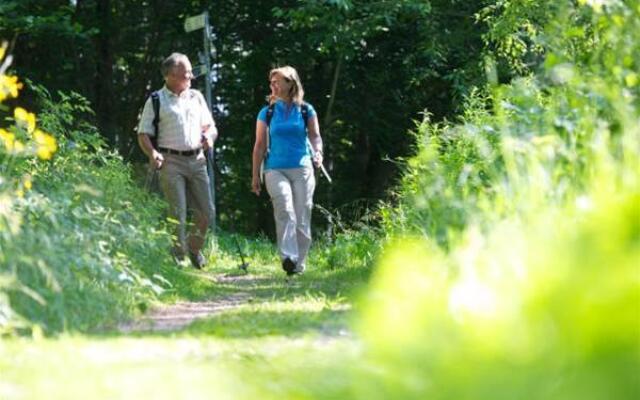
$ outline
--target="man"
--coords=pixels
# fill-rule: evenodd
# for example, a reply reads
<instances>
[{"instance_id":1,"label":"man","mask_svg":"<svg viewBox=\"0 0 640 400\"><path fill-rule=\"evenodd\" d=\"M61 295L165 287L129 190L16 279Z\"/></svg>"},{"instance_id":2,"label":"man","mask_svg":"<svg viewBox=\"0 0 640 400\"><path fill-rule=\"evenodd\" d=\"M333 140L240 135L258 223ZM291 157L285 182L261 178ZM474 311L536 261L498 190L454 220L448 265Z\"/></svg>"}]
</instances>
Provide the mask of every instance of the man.
<instances>
[{"instance_id":1,"label":"man","mask_svg":"<svg viewBox=\"0 0 640 400\"><path fill-rule=\"evenodd\" d=\"M149 138L155 136L154 118L155 114L151 97L146 101L138 128L138 142L153 167L159 169L159 179L162 190L170 206L170 216L178 223L175 241L171 253L179 263L187 254L195 268L202 269L207 262L201 252L209 223L215 215L206 167L206 160L203 150L208 150L213 144L218 134L214 121L205 100L199 91L190 88L193 77L191 63L185 54L173 53L162 62L161 71L165 81L164 87L158 91L159 106L159 119L157 129L157 149ZM194 223L188 238L186 234L187 226L187 209L193 211Z\"/></svg>"}]
</instances>

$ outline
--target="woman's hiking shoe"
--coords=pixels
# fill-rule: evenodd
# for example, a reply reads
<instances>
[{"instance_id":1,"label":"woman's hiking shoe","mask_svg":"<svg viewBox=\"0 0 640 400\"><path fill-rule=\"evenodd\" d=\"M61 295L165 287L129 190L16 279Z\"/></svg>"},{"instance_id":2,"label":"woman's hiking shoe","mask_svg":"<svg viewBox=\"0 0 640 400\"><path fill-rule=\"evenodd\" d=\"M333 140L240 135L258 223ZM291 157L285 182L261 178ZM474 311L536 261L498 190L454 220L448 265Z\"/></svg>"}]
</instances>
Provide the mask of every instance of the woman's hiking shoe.
<instances>
[{"instance_id":1,"label":"woman's hiking shoe","mask_svg":"<svg viewBox=\"0 0 640 400\"><path fill-rule=\"evenodd\" d=\"M196 254L190 251L189 253L189 257L192 264L195 268L199 269L203 269L206 264L206 260L201 252L199 250Z\"/></svg>"},{"instance_id":2,"label":"woman's hiking shoe","mask_svg":"<svg viewBox=\"0 0 640 400\"><path fill-rule=\"evenodd\" d=\"M294 275L296 272L295 273L296 266L294 262L289 258L285 258L282 262L282 266L283 270L287 273L288 276Z\"/></svg>"}]
</instances>

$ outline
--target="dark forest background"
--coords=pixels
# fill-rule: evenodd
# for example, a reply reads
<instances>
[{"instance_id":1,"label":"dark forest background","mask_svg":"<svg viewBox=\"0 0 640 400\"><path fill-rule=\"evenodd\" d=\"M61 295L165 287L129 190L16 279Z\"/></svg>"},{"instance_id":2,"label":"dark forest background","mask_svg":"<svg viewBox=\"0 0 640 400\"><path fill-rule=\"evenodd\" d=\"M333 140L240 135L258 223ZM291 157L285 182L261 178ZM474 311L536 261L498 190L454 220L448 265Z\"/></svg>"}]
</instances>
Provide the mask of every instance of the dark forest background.
<instances>
[{"instance_id":1,"label":"dark forest background","mask_svg":"<svg viewBox=\"0 0 640 400\"><path fill-rule=\"evenodd\" d=\"M47 88L52 94L76 92L88 99L95 111L94 121L107 142L127 160L142 164L145 160L137 146L135 132L139 112L148 94L163 84L158 65L173 50L187 54L195 66L200 64L198 52L202 50L202 30L184 33L184 19L208 10L213 28L212 57L215 73L213 86L214 114L221 134L216 147L217 177L216 199L221 227L252 234L272 231L271 207L265 194L257 202L250 190L250 166L256 115L269 91L267 75L271 67L290 64L299 70L308 100L318 110L325 147L327 169L335 180L332 186L320 178L315 202L347 224L358 220L380 201L389 199L388 192L398 180L402 160L412 153L415 143L411 130L427 113L435 122L457 114L470 87L485 79L482 66L483 25L477 22L477 13L488 5L483 1L434 0L430 1L278 1L232 0L228 1L106 0L1 0L0 5L0 36L10 41L16 73ZM316 212L316 223L326 225L328 213ZM203 77L199 77L192 86L204 89ZM20 100L29 102L29 90Z\"/></svg>"}]
</instances>

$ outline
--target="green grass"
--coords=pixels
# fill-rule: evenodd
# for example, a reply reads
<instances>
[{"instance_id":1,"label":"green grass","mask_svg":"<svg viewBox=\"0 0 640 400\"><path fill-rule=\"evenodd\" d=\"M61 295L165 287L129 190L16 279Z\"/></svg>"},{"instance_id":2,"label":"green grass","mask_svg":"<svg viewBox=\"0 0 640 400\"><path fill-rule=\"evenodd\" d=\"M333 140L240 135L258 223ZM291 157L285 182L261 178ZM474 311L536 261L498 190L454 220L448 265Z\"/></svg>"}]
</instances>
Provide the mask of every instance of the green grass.
<instances>
[{"instance_id":1,"label":"green grass","mask_svg":"<svg viewBox=\"0 0 640 400\"><path fill-rule=\"evenodd\" d=\"M63 399L90 397L98 399L127 398L256 398L307 397L315 389L307 374L310 369L325 373L328 366L341 359L350 364L359 350L358 342L350 328L354 301L369 275L362 268L320 269L310 266L305 274L287 280L274 255L275 247L269 243L256 241L247 250L249 269L247 274L238 269L239 258L225 246L232 244L229 236L225 235L209 246L210 264L203 272L190 268L176 268L162 272L174 287L159 297L167 304L177 301L215 301L241 295L243 303L174 332L142 332L122 335L113 329L101 330L85 335L62 335L56 338L24 339L6 339L0 342L0 398L40 398ZM349 382L345 381L331 390L344 386ZM332 377L332 380L343 380L347 377Z\"/></svg>"},{"instance_id":2,"label":"green grass","mask_svg":"<svg viewBox=\"0 0 640 400\"><path fill-rule=\"evenodd\" d=\"M208 338L178 337L156 338L112 338L101 340L78 337L62 337L55 340L38 341L18 340L0 346L0 397L11 399L79 399L88 397L98 399L129 398L278 398L281 394L289 398L310 390L304 386L312 377L306 374L310 369L322 367L341 359L349 360L356 353L350 340L321 340L310 338L295 339L274 337L255 339L240 339L219 340ZM340 380L341 376L334 376L332 380Z\"/></svg>"}]
</instances>

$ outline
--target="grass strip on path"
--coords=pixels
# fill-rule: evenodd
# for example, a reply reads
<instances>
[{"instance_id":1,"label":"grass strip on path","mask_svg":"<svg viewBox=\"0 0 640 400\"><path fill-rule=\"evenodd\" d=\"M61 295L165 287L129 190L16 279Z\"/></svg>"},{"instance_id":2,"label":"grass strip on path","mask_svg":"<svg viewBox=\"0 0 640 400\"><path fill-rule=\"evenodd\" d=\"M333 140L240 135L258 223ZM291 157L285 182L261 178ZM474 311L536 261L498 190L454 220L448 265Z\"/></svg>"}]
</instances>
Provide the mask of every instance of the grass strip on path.
<instances>
[{"instance_id":1,"label":"grass strip on path","mask_svg":"<svg viewBox=\"0 0 640 400\"><path fill-rule=\"evenodd\" d=\"M286 281L284 273L270 255L258 254L251 259L248 274L239 270L234 256L221 252L211 255L210 266L202 272L191 268L176 269L170 278L175 284L164 296L165 303L155 304L145 314L114 329L85 335L69 334L50 339L16 339L0 341L0 398L16 399L133 398L279 398L297 393L304 398L306 378L290 380L291 368L304 364L307 371L314 365L326 366L338 359L354 359L361 348L349 328L355 293L368 274L361 269L347 268L328 270L311 269L302 275Z\"/></svg>"}]
</instances>

